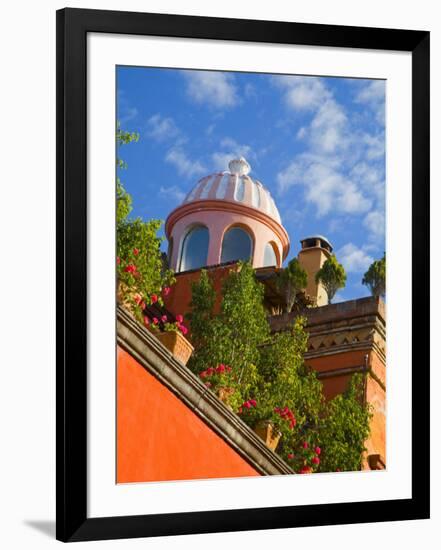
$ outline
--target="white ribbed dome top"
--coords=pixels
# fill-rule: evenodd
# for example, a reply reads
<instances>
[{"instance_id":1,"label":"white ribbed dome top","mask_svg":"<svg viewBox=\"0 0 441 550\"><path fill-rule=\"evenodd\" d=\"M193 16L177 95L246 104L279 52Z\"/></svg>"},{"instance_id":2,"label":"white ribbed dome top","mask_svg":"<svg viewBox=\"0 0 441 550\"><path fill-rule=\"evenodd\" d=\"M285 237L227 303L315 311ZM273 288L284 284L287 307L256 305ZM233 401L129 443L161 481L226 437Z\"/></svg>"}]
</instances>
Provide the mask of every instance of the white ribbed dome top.
<instances>
[{"instance_id":1,"label":"white ribbed dome top","mask_svg":"<svg viewBox=\"0 0 441 550\"><path fill-rule=\"evenodd\" d=\"M281 223L280 215L273 199L270 193L261 182L250 177L249 174L251 168L248 162L242 157L229 161L229 170L209 175L200 179L186 197L183 204L199 201L209 200L210 201L215 200L240 203L241 204L261 211L277 221Z\"/></svg>"}]
</instances>

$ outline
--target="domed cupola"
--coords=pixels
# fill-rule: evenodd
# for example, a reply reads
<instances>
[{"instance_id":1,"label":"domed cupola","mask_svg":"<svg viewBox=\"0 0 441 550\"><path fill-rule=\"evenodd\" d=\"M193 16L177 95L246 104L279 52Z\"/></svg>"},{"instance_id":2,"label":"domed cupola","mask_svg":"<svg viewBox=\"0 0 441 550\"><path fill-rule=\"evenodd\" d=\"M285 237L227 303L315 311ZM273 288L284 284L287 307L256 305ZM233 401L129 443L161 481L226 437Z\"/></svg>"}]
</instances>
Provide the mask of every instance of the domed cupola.
<instances>
[{"instance_id":1,"label":"domed cupola","mask_svg":"<svg viewBox=\"0 0 441 550\"><path fill-rule=\"evenodd\" d=\"M184 271L236 260L250 259L254 267L273 266L280 267L289 250L289 237L281 222L280 215L270 193L261 182L249 176L251 168L248 162L242 157L229 162L229 171L211 174L200 179L188 194L181 205L170 213L166 221L165 229L169 244L169 258L171 267L176 271Z\"/></svg>"}]
</instances>

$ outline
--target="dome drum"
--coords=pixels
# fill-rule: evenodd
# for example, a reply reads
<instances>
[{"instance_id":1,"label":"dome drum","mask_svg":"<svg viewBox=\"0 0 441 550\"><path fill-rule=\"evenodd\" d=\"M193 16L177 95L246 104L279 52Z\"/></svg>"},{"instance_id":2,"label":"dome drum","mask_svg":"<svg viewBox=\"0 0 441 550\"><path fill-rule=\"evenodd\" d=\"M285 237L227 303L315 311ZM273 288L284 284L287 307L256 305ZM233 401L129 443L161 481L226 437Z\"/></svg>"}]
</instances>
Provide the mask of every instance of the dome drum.
<instances>
[{"instance_id":1,"label":"dome drum","mask_svg":"<svg viewBox=\"0 0 441 550\"><path fill-rule=\"evenodd\" d=\"M245 159L236 159L230 162L230 171L215 174L202 178L190 192L179 207L170 213L166 221L165 231L169 242L174 244L170 251L170 266L177 272L194 268L218 264L237 255L242 259L251 251L250 259L254 267L261 267L276 262L279 268L289 249L289 237L281 223L279 214L269 191L258 181L251 178L248 174L250 168ZM188 234L196 227L206 227L206 232L198 230L198 239ZM199 242L199 247L203 246L203 250L192 250L191 242ZM236 231L226 236L230 228L239 228L243 231ZM231 251L225 251L226 247L230 247ZM244 243L251 242L251 247ZM206 238L201 236L206 233Z\"/></svg>"}]
</instances>

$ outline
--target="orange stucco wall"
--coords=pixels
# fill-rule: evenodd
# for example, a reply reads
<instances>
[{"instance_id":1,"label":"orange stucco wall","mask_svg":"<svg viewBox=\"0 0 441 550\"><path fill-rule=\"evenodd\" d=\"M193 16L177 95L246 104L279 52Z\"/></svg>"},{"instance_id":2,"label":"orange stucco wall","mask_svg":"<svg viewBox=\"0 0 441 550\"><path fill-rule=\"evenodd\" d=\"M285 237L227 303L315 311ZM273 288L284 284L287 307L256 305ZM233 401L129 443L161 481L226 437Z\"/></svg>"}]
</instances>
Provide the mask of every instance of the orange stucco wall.
<instances>
[{"instance_id":1,"label":"orange stucco wall","mask_svg":"<svg viewBox=\"0 0 441 550\"><path fill-rule=\"evenodd\" d=\"M164 303L167 309L175 315L184 314L191 312L190 304L192 296L191 284L199 281L201 276L201 270L194 270L196 271L185 272L181 274L176 274L176 283L171 288L170 294L164 298ZM216 293L216 300L214 309L215 313L219 311L222 297L221 291L223 282L231 270L237 269L237 263L223 267L219 267L213 270L208 269L208 274ZM186 324L191 329L190 323L186 320Z\"/></svg>"},{"instance_id":2,"label":"orange stucco wall","mask_svg":"<svg viewBox=\"0 0 441 550\"><path fill-rule=\"evenodd\" d=\"M117 388L117 483L255 476L261 475L255 470L183 403L172 393L125 351L118 347Z\"/></svg>"},{"instance_id":3,"label":"orange stucco wall","mask_svg":"<svg viewBox=\"0 0 441 550\"><path fill-rule=\"evenodd\" d=\"M365 365L366 350L358 350L313 358L305 359L306 364L310 366L319 373L337 369L346 368ZM350 375L338 376L322 379L325 397L330 400L337 395L342 393L347 389L350 378Z\"/></svg>"}]
</instances>

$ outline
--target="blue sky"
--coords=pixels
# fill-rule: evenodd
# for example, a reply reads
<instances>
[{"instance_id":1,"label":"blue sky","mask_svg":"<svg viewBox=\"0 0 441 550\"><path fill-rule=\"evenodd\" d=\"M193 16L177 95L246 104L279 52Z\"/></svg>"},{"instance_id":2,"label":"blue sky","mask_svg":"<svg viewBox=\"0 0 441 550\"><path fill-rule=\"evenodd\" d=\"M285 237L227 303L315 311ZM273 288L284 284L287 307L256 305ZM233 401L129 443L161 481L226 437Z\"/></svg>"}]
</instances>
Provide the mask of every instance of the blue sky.
<instances>
[{"instance_id":1,"label":"blue sky","mask_svg":"<svg viewBox=\"0 0 441 550\"><path fill-rule=\"evenodd\" d=\"M385 131L384 124L385 82L377 80L272 75L131 67L117 67L117 115L123 129L140 132L140 142L122 147L118 154L129 164L120 177L134 199L134 216L165 219L170 211L178 205L200 177L226 169L231 158L242 154L252 166L251 175L263 182L273 195L291 240L291 247L288 260L298 254L300 238L319 233L328 237L340 262L345 266L348 276L346 288L339 292L334 302L368 295L367 289L361 285L361 278L372 261L381 257L385 248Z\"/></svg>"}]
</instances>

